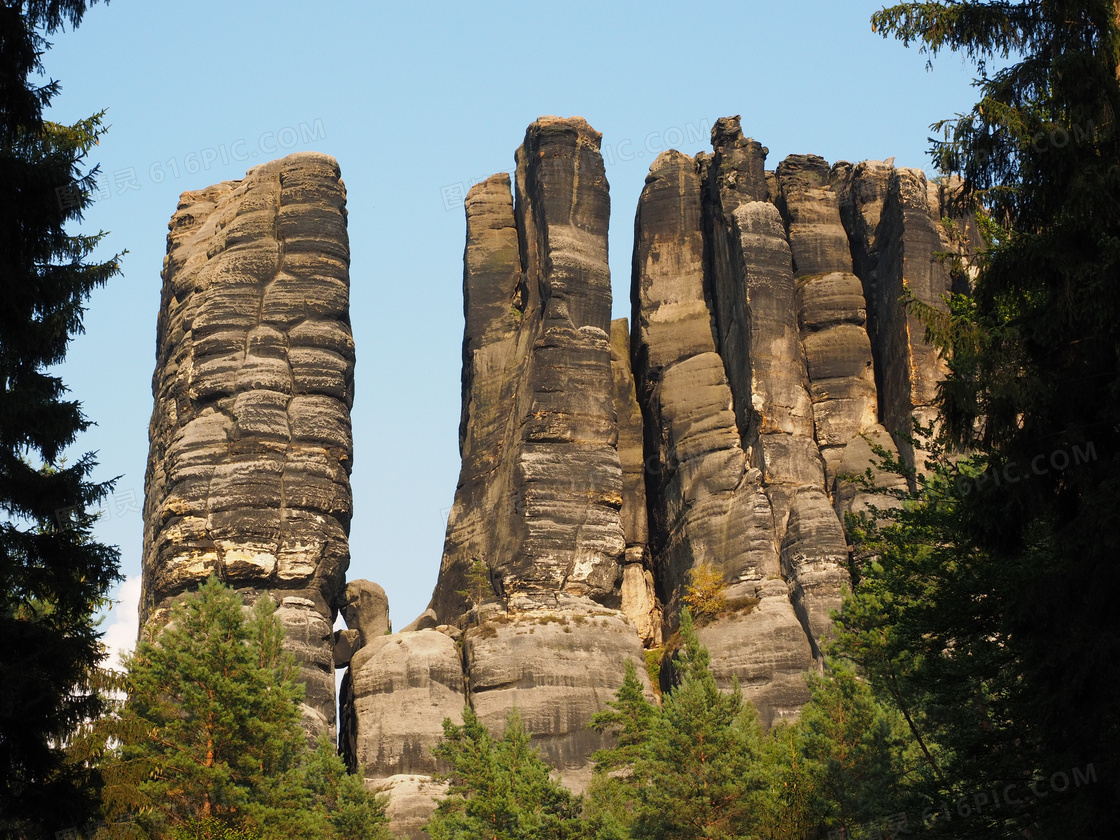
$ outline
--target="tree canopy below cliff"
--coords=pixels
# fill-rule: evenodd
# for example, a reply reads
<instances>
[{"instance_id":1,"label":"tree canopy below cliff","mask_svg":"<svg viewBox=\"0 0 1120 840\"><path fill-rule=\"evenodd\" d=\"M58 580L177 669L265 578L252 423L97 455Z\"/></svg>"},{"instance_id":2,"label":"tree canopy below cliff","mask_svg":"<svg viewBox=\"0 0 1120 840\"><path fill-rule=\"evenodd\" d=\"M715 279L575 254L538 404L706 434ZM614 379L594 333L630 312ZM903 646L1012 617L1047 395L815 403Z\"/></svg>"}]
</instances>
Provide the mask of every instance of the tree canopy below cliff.
<instances>
[{"instance_id":1,"label":"tree canopy below cliff","mask_svg":"<svg viewBox=\"0 0 1120 840\"><path fill-rule=\"evenodd\" d=\"M905 684L917 728L940 745L934 787L947 797L985 790L997 782L1022 786L1096 769L1101 781L1041 794L951 829L955 836L1017 836L1025 830L1056 837L1107 837L1115 834L1120 723L1112 701L1120 684L1120 569L1116 562L1120 524L1120 285L1120 83L1120 6L1100 2L990 3L911 3L886 8L872 19L885 35L919 43L931 56L946 48L961 51L977 63L980 99L969 112L935 126L942 133L932 151L944 170L964 175L963 199L979 209L988 241L976 260L971 295L957 297L946 317L929 312L929 332L948 358L950 374L940 391L945 440L972 455L964 465L945 458L909 508L869 542L877 567L867 567L846 625L855 632L856 649L883 686Z\"/></svg>"}]
</instances>

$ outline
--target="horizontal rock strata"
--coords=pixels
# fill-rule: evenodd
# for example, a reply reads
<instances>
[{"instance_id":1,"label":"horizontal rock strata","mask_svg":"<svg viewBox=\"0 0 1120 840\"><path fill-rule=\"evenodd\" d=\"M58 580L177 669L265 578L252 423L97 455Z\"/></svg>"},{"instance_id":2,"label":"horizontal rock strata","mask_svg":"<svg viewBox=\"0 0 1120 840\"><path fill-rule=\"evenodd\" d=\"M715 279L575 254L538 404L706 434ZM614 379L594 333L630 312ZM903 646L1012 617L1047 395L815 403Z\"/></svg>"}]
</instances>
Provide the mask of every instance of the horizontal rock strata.
<instances>
[{"instance_id":1,"label":"horizontal rock strata","mask_svg":"<svg viewBox=\"0 0 1120 840\"><path fill-rule=\"evenodd\" d=\"M252 598L268 592L278 604L288 648L297 655L306 687L305 723L312 733L334 731L335 705L332 627L349 557L347 538L352 511L349 475L353 455L349 414L353 399L354 346L348 316L349 260L344 189L335 160L322 154L301 153L251 169L243 179L184 193L170 223L157 334L157 359L146 488L141 621L157 620L171 600L214 573Z\"/></svg>"},{"instance_id":2,"label":"horizontal rock strata","mask_svg":"<svg viewBox=\"0 0 1120 840\"><path fill-rule=\"evenodd\" d=\"M720 578L725 607L701 616L697 629L722 687L737 681L766 724L797 716L849 574L843 515L884 501L856 473L897 489L905 485L874 470L877 446L921 465L906 436L913 420L929 421L943 368L907 298L935 308L967 272L951 272L944 253L967 257L975 235L950 206L955 185L929 184L922 173L879 162L829 164L814 155L792 155L767 172L765 147L743 135L737 116L716 121L710 154L663 153L653 162L637 205L629 318L612 320L606 233L611 202L597 132L580 118L542 117L528 127L513 177L498 174L474 186L467 195L460 470L438 579L427 611L393 634L385 592L366 580L344 585L351 504L348 481L354 352L347 312L348 266L344 192L335 162L321 155L296 155L251 170L244 179L185 194L171 224L158 335L146 508L143 619L154 621L174 598L214 572L253 597L272 595L308 687L306 717L311 732L333 726L333 667L344 668L339 729L342 752L372 788L389 792L394 830L418 838L443 789L433 752L446 718L457 722L468 705L496 735L516 707L536 745L574 790L587 787L592 752L608 743L587 725L621 684L626 662L634 662L651 693L642 660L656 650L664 689L674 677L674 636L695 575ZM349 627L332 629L339 608Z\"/></svg>"},{"instance_id":3,"label":"horizontal rock strata","mask_svg":"<svg viewBox=\"0 0 1120 840\"><path fill-rule=\"evenodd\" d=\"M582 790L589 773L588 755L602 742L585 724L617 687L623 664L672 637L696 571L720 575L727 608L698 622L720 685L738 683L767 725L796 716L807 697L804 674L820 666L822 643L848 580L848 549L841 516L887 502L853 478L875 466L874 446L896 453L912 417L925 418L941 369L901 298L906 291L935 306L947 285L936 250L967 250L938 223L947 198L910 171L879 163L831 165L812 155L791 155L772 172L765 169L766 148L743 135L737 117L716 121L712 154L663 153L653 162L636 210L630 319L611 322L605 236L609 202L596 133L580 119L543 118L529 127L513 180L501 174L476 185L468 194L464 287L463 403L460 436L462 467L435 592L429 609L404 631L352 656L354 753L371 783L387 788L411 814L434 765L428 757L436 722L461 695L496 734L517 707L536 743L570 786ZM394 733L380 720L394 702L394 673L414 674L397 698L421 717ZM675 673L671 648L661 651L663 684ZM421 686L435 686L426 705L408 699ZM899 479L873 472L877 482L899 489ZM428 645L442 649L437 679ZM454 638L462 655L455 672L449 645Z\"/></svg>"},{"instance_id":4,"label":"horizontal rock strata","mask_svg":"<svg viewBox=\"0 0 1120 840\"><path fill-rule=\"evenodd\" d=\"M642 641L659 641L662 624L647 544L641 415L630 370L626 323L612 325L607 236L610 202L597 133L580 118L543 117L531 125L517 154L516 178L497 175L473 187L466 198L467 234L464 273L463 401L460 429L461 473L450 516L440 573L428 612L408 627L352 655L348 707L342 711L354 733L350 751L372 786L387 786L389 778L430 776L436 769L429 751L444 716L456 717L468 702L488 726L500 733L511 708L518 708L527 729L572 788L582 789L590 779L590 755L607 743L587 725L621 684L626 660L635 662L644 676ZM402 702L416 719L391 732L383 715ZM412 674L415 685L377 675ZM462 658L452 661L451 636L458 640ZM433 670L438 645L440 676Z\"/></svg>"}]
</instances>

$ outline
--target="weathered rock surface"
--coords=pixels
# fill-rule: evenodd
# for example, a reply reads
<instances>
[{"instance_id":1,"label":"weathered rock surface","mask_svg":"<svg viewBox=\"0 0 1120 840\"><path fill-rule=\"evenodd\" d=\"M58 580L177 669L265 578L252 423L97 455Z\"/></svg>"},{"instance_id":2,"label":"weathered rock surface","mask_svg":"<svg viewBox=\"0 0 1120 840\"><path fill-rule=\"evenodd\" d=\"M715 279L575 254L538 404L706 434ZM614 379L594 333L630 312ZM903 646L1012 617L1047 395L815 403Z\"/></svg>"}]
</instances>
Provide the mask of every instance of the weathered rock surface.
<instances>
[{"instance_id":1,"label":"weathered rock surface","mask_svg":"<svg viewBox=\"0 0 1120 840\"><path fill-rule=\"evenodd\" d=\"M872 343L881 422L893 437L902 456L921 469L924 458L907 442L915 419L924 424L934 423L936 389L946 370L934 347L924 340L924 327L904 300L908 294L921 303L944 311L943 296L951 290L949 264L939 256L945 249L938 217L931 206L929 185L920 169L896 169L882 162L870 161L846 169L839 180L840 206L851 241L854 267L863 284L868 307L868 331Z\"/></svg>"},{"instance_id":2,"label":"weathered rock surface","mask_svg":"<svg viewBox=\"0 0 1120 840\"><path fill-rule=\"evenodd\" d=\"M382 779L397 775L431 775L437 771L437 763L429 750L442 737L442 722L446 717L461 723L463 707L466 703L461 659L455 639L433 629L381 636L362 647L351 660L349 673L351 682L351 715L354 722L352 757L367 779Z\"/></svg>"},{"instance_id":3,"label":"weathered rock surface","mask_svg":"<svg viewBox=\"0 0 1120 840\"><path fill-rule=\"evenodd\" d=\"M351 504L348 480L354 352L349 326L345 193L333 159L300 154L253 169L243 179L184 194L170 227L158 337L146 509L143 620L155 620L174 598L214 572L252 597L272 596L308 686L306 716L311 732L333 726L333 667L342 667L341 748L371 788L389 791L394 829L417 838L442 788L431 748L468 703L496 734L513 708L568 786L586 787L590 755L606 742L586 725L618 689L625 669L675 630L691 570L708 565L722 574L731 608L699 628L721 686L738 681L766 724L795 716L807 697L803 674L815 666L847 576L848 546L839 515L865 509L873 498L844 477L874 464L873 444L916 458L903 441L912 419L929 420L942 366L903 297L937 307L953 280L940 252L967 254L973 232L939 225L953 189L887 163L830 164L813 155L794 155L767 172L765 147L743 135L737 116L716 121L712 154L663 153L653 163L636 211L630 318L612 321L606 235L610 204L598 133L580 118L541 117L527 129L514 176L494 175L467 194L460 475L432 600L424 614L394 635L384 590L365 580L344 585ZM350 629L332 629L339 608Z\"/></svg>"},{"instance_id":4,"label":"weathered rock surface","mask_svg":"<svg viewBox=\"0 0 1120 840\"><path fill-rule=\"evenodd\" d=\"M535 745L559 772L566 786L582 792L591 779L590 754L604 746L603 735L589 728L591 717L613 698L620 684L627 659L631 660L643 681L647 683L641 643L632 624L616 611L599 609L585 601L561 601L559 610L531 610L497 617L464 634L464 657L471 706L491 732L501 733L510 711L516 707Z\"/></svg>"},{"instance_id":5,"label":"weathered rock surface","mask_svg":"<svg viewBox=\"0 0 1120 840\"><path fill-rule=\"evenodd\" d=\"M251 169L243 179L184 193L170 222L158 329L146 495L141 621L155 620L172 599L214 574L254 597L266 592L273 596L286 632L286 646L297 654L307 688L304 723L312 733L335 730L333 624L349 558L347 538L352 511L349 475L353 455L349 416L353 396L354 347L348 316L349 260L344 189L336 162L325 154L299 153Z\"/></svg>"},{"instance_id":6,"label":"weathered rock surface","mask_svg":"<svg viewBox=\"0 0 1120 840\"><path fill-rule=\"evenodd\" d=\"M439 798L446 794L448 783L436 781L425 775L398 775L367 783L368 788L388 795L389 801L386 812L390 822L390 828L395 836L412 840L426 840L429 836L423 829L436 809Z\"/></svg>"},{"instance_id":7,"label":"weathered rock surface","mask_svg":"<svg viewBox=\"0 0 1120 840\"><path fill-rule=\"evenodd\" d=\"M350 581L346 586L343 598L342 615L349 629L359 634L359 647L369 644L378 638L391 632L388 598L383 588L374 582L359 579Z\"/></svg>"},{"instance_id":8,"label":"weathered rock surface","mask_svg":"<svg viewBox=\"0 0 1120 840\"><path fill-rule=\"evenodd\" d=\"M635 330L633 360L645 419L652 550L655 558L655 577L671 618L675 623L690 570L705 565L721 571L732 597L756 598L774 592L769 583L780 577L771 506L762 486L761 471L749 468L736 423L731 392L712 329L712 316L705 294L704 234L702 226L702 185L693 159L677 152L665 152L654 161L640 199L636 218L632 284ZM732 644L784 649L800 674L811 657L803 631L793 636L769 633L770 628L755 620L734 623L738 632L733 639L716 627L707 636L716 649ZM768 710L771 699L783 706L798 704L770 695L765 686L753 697ZM781 593L787 619L798 626L783 583ZM756 687L766 682L766 675L755 672Z\"/></svg>"},{"instance_id":9,"label":"weathered rock surface","mask_svg":"<svg viewBox=\"0 0 1120 840\"><path fill-rule=\"evenodd\" d=\"M600 135L582 120L545 117L532 124L517 155L516 208L509 192L509 177L496 176L471 189L467 201L463 417L460 436L463 464L432 606L441 622L457 623L472 605L463 595L469 571L481 562L490 578L489 594L518 609L549 606L561 592L618 606L618 580L627 542L621 519L623 480L618 451L610 343L610 288L607 261L608 189L599 150Z\"/></svg>"},{"instance_id":10,"label":"weathered rock surface","mask_svg":"<svg viewBox=\"0 0 1120 840\"><path fill-rule=\"evenodd\" d=\"M756 597L779 599L760 614L792 610L805 632L800 642L818 659L820 635L828 625L828 610L839 605L841 588L846 581L846 542L839 527L809 529L803 523L820 521L820 511L829 507L823 462L818 449L807 366L801 343L793 254L781 214L771 199L771 186L782 189L781 173L770 179L749 178L751 189L742 189L743 179L730 149L751 149L752 171L762 170L766 150L741 134L738 117L719 120L713 131L714 156L700 160L700 170L706 181L704 231L709 240L709 281L720 349L733 397L742 447L759 476L772 512L771 540L781 563L781 579L789 592L772 583L777 575L764 575ZM836 238L821 237L818 218L808 209L799 220L807 234L802 260L808 266L827 258ZM743 626L760 621L747 615ZM730 648L739 643L729 637L726 642ZM743 679L758 680L744 672Z\"/></svg>"},{"instance_id":11,"label":"weathered rock surface","mask_svg":"<svg viewBox=\"0 0 1120 840\"><path fill-rule=\"evenodd\" d=\"M861 474L872 464L873 456L866 437L870 436L893 452L894 446L879 423L872 351L866 327L866 303L862 284L853 271L848 236L842 224L833 171L823 159L813 155L792 155L780 164L776 173L780 189L778 204L785 220L794 261L801 340L806 363L817 440L826 470L826 487L832 492L840 514L868 504L856 483L836 478L841 474ZM859 461L857 454L866 453L867 461Z\"/></svg>"},{"instance_id":12,"label":"weathered rock surface","mask_svg":"<svg viewBox=\"0 0 1120 840\"><path fill-rule=\"evenodd\" d=\"M431 752L444 717L458 719L466 702L498 734L516 706L536 744L552 759L568 785L581 790L590 778L590 755L607 742L587 725L621 683L628 658L643 666L642 643L660 641L661 619L650 566L643 468L643 426L630 371L626 322L612 325L607 245L609 193L599 149L600 136L581 118L543 117L531 125L517 154L516 179L497 175L471 188L466 201L467 231L464 277L463 403L460 428L461 474L449 520L441 570L428 612L402 632L370 641L352 657L344 717L353 724L351 755L372 787L391 788L393 799L413 797L415 785L390 781L403 778L424 782L437 769Z\"/></svg>"}]
</instances>

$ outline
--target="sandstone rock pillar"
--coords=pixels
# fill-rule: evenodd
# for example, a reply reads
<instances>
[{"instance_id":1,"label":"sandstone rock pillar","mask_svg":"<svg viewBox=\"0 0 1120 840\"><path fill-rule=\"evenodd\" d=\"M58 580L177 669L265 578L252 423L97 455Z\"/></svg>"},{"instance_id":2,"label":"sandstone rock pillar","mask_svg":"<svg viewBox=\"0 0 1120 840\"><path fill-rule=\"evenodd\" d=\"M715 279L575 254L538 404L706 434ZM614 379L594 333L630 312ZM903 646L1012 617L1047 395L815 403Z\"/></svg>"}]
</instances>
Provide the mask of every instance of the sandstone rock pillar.
<instances>
[{"instance_id":1,"label":"sandstone rock pillar","mask_svg":"<svg viewBox=\"0 0 1120 840\"><path fill-rule=\"evenodd\" d=\"M307 689L303 721L311 733L335 731L333 624L349 559L347 539L352 510L349 476L353 454L349 413L353 398L354 347L348 313L349 259L344 188L336 161L325 155L301 152L251 169L243 179L184 193L170 223L158 328L146 487L141 623L158 621L172 600L214 574L252 599L268 594L277 602L287 647L296 654Z\"/></svg>"},{"instance_id":2,"label":"sandstone rock pillar","mask_svg":"<svg viewBox=\"0 0 1120 840\"><path fill-rule=\"evenodd\" d=\"M908 294L921 303L944 311L943 296L951 290L950 266L941 256L946 250L941 237L940 221L931 210L926 176L918 169L896 169L888 163L868 160L847 170L840 184L840 208L851 243L855 273L862 281L868 308L868 329L873 349L881 419L905 459L922 469L924 459L908 442L914 418L925 425L935 422L937 384L945 377L946 369L935 348L924 340L924 326L905 301Z\"/></svg>"}]
</instances>

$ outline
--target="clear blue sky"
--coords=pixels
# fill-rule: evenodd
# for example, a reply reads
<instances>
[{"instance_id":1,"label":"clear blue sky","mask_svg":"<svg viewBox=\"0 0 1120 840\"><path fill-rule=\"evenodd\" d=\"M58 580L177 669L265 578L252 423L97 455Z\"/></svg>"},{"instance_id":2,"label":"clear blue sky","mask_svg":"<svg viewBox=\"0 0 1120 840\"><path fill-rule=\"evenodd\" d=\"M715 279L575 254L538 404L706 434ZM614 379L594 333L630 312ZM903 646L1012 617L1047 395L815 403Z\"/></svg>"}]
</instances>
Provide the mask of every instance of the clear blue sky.
<instances>
[{"instance_id":1,"label":"clear blue sky","mask_svg":"<svg viewBox=\"0 0 1120 840\"><path fill-rule=\"evenodd\" d=\"M96 151L109 191L88 213L83 231L108 230L107 248L127 251L123 275L94 295L86 316L86 334L73 342L62 376L98 426L83 436L75 451L98 450L101 477L122 476L96 533L122 549L123 569L130 579L108 621L113 644L133 637L142 539L141 515L156 324L167 223L181 192L240 177L252 164L311 148L337 157L348 189L351 254L351 314L357 349L351 578L368 577L387 589L394 627L403 627L425 607L439 566L446 517L457 481L464 220L460 194L471 182L510 168L527 124L541 114L581 115L602 133L612 200L610 253L616 316L627 316L633 213L649 164L666 142L690 154L706 148L709 128L719 116L741 114L744 132L768 146L770 169L789 153L815 152L830 161L896 157L896 164L926 168L929 124L969 108L971 69L949 54L928 73L923 56L873 33L868 20L879 4L841 0L683 5L658 2L326 3L117 0L93 7L78 31L59 34L46 58L48 74L63 84L50 118L70 122L106 107L111 128Z\"/></svg>"}]
</instances>

